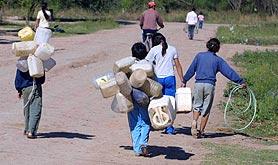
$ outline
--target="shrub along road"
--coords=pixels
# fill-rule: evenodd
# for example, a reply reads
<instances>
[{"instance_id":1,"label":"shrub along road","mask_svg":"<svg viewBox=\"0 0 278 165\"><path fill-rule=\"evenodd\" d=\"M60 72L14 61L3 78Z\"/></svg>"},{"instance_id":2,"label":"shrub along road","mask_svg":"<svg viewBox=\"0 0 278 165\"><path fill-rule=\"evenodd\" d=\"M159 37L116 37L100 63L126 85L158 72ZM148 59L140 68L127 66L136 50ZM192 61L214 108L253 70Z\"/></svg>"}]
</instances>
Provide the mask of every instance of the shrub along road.
<instances>
[{"instance_id":1,"label":"shrub along road","mask_svg":"<svg viewBox=\"0 0 278 165\"><path fill-rule=\"evenodd\" d=\"M134 42L140 41L141 33L138 25L129 25L117 29L100 31L92 34L67 37L52 38L50 43L56 47L56 52L53 57L57 62L57 66L46 75L47 79L43 87L43 113L39 129L40 137L34 140L30 140L23 136L23 123L22 100L18 100L16 96L17 92L14 88L15 64L16 58L11 52L11 45L9 41L4 44L0 44L0 84L1 88L0 95L0 123L2 127L0 146L0 164L122 164L198 164L206 160L205 156L211 151L200 143L209 142L224 144L239 144L243 146L258 149L267 148L256 140L244 136L221 133L215 133L218 127L223 127L223 117L222 112L217 106L222 98L223 90L227 81L223 76L219 76L216 89L216 95L211 117L209 121L207 130L211 136L205 139L193 139L190 135L191 114L178 114L174 125L177 129L177 135L173 136L165 135L159 131L151 132L149 144L153 154L152 158L135 157L131 149L131 143L126 114L114 114L110 109L112 99L103 99L99 91L93 88L92 77L97 74L112 70L113 62L121 58L131 55L130 48ZM169 44L176 47L180 55L180 60L185 71L197 52L206 50L205 43L209 38L215 36L217 25L205 25L204 29L200 30L193 42L187 39L186 34L182 31L184 24L176 23L167 23L165 28L160 31L167 36ZM242 52L246 49L251 50L263 49L267 47L262 47L239 45L223 45L220 54L228 61L237 52ZM12 41L17 40L17 37L1 36L1 40ZM188 85L193 88L193 79Z\"/></svg>"}]
</instances>

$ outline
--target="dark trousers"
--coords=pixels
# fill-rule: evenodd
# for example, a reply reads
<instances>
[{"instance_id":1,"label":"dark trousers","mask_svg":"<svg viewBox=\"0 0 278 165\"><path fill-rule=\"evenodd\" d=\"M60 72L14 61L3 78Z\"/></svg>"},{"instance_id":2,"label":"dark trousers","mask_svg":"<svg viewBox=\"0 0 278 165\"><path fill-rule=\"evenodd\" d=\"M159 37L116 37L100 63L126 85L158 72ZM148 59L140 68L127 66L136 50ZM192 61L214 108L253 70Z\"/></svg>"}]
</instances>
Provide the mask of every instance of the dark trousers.
<instances>
[{"instance_id":1,"label":"dark trousers","mask_svg":"<svg viewBox=\"0 0 278 165\"><path fill-rule=\"evenodd\" d=\"M143 31L142 38L144 43L147 37L147 33L155 34L157 31L158 30L148 29L143 29Z\"/></svg>"},{"instance_id":2,"label":"dark trousers","mask_svg":"<svg viewBox=\"0 0 278 165\"><path fill-rule=\"evenodd\" d=\"M194 36L194 33L195 25L188 25L188 36L190 40L192 40Z\"/></svg>"}]
</instances>

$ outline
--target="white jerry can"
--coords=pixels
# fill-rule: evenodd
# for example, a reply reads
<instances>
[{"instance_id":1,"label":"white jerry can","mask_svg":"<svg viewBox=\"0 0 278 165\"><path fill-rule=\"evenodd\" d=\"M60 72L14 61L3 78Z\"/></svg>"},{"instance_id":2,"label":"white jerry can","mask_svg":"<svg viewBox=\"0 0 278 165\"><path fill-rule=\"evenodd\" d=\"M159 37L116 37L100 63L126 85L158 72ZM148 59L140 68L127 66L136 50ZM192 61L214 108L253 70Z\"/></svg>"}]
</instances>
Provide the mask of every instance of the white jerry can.
<instances>
[{"instance_id":1,"label":"white jerry can","mask_svg":"<svg viewBox=\"0 0 278 165\"><path fill-rule=\"evenodd\" d=\"M126 98L123 94L119 93L115 95L111 105L112 112L113 111L117 113L127 113L133 110L133 105L132 101Z\"/></svg>"},{"instance_id":2,"label":"white jerry can","mask_svg":"<svg viewBox=\"0 0 278 165\"><path fill-rule=\"evenodd\" d=\"M108 81L100 83L99 85L102 95L104 98L108 98L113 96L119 93L119 86L118 86L116 81L114 77L113 79L109 79Z\"/></svg>"},{"instance_id":3,"label":"white jerry can","mask_svg":"<svg viewBox=\"0 0 278 165\"><path fill-rule=\"evenodd\" d=\"M43 63L40 59L33 55L32 55L30 56L29 56L27 60L28 62L28 67L30 76L33 77L38 78L44 76L44 70Z\"/></svg>"},{"instance_id":4,"label":"white jerry can","mask_svg":"<svg viewBox=\"0 0 278 165\"><path fill-rule=\"evenodd\" d=\"M51 38L52 34L52 31L49 29L41 27L38 27L35 34L34 40L38 45L39 43L39 45L44 43L48 43L50 38Z\"/></svg>"},{"instance_id":5,"label":"white jerry can","mask_svg":"<svg viewBox=\"0 0 278 165\"><path fill-rule=\"evenodd\" d=\"M130 66L134 64L136 59L137 58L131 57L127 57L122 59L121 59L115 62L113 69L114 73L120 72L121 71L127 74L127 73L131 73Z\"/></svg>"},{"instance_id":6,"label":"white jerry can","mask_svg":"<svg viewBox=\"0 0 278 165\"><path fill-rule=\"evenodd\" d=\"M176 117L176 112L174 109L173 104L175 104L170 101L172 100L172 102L174 98L172 96L163 96L162 98L157 99L153 99L150 103L148 109L149 117L153 128L157 130L160 130L165 128L173 124ZM172 97L172 99L170 98Z\"/></svg>"},{"instance_id":7,"label":"white jerry can","mask_svg":"<svg viewBox=\"0 0 278 165\"><path fill-rule=\"evenodd\" d=\"M38 46L34 41L24 41L22 42L16 42L12 44L12 51L17 57L21 57L28 56L31 54L35 54L34 53L36 50Z\"/></svg>"},{"instance_id":8,"label":"white jerry can","mask_svg":"<svg viewBox=\"0 0 278 165\"><path fill-rule=\"evenodd\" d=\"M135 88L139 88L144 84L147 79L147 75L145 71L141 69L138 69L134 71L131 75L129 79L130 81L131 86Z\"/></svg>"},{"instance_id":9,"label":"white jerry can","mask_svg":"<svg viewBox=\"0 0 278 165\"><path fill-rule=\"evenodd\" d=\"M184 87L186 88L178 88L175 95L176 103L176 108L177 112L184 112L186 113L191 112L192 108L192 96L191 89L188 87Z\"/></svg>"},{"instance_id":10,"label":"white jerry can","mask_svg":"<svg viewBox=\"0 0 278 165\"><path fill-rule=\"evenodd\" d=\"M17 69L21 71L22 72L27 72L28 70L28 66L27 57L21 57L17 60L16 65Z\"/></svg>"},{"instance_id":11,"label":"white jerry can","mask_svg":"<svg viewBox=\"0 0 278 165\"><path fill-rule=\"evenodd\" d=\"M149 97L153 97L154 98L158 97L162 97L163 93L162 95L162 90L163 88L161 84L149 78L147 78L147 80L145 82L139 89L146 93Z\"/></svg>"},{"instance_id":12,"label":"white jerry can","mask_svg":"<svg viewBox=\"0 0 278 165\"><path fill-rule=\"evenodd\" d=\"M138 61L130 67L131 71L133 72L138 69L142 69L146 72L148 77L152 78L154 76L153 65L149 62L145 60L142 60Z\"/></svg>"},{"instance_id":13,"label":"white jerry can","mask_svg":"<svg viewBox=\"0 0 278 165\"><path fill-rule=\"evenodd\" d=\"M55 51L54 47L47 43L44 43L40 44L38 48L36 50L34 54L37 57L44 61L50 59L53 54L54 54L54 49Z\"/></svg>"},{"instance_id":14,"label":"white jerry can","mask_svg":"<svg viewBox=\"0 0 278 165\"><path fill-rule=\"evenodd\" d=\"M120 93L122 94L126 97L130 97L131 91L132 93L132 87L129 80L124 72L120 72L116 73L115 77L118 87L119 85Z\"/></svg>"}]
</instances>

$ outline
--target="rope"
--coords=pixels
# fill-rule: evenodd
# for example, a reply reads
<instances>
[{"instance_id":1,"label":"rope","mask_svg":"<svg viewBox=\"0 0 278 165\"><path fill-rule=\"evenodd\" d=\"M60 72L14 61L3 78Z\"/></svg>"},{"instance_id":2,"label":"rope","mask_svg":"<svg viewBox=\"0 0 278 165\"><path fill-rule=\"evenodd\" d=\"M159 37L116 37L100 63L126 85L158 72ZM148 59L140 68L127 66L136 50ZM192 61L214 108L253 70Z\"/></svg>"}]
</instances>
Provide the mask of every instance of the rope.
<instances>
[{"instance_id":1,"label":"rope","mask_svg":"<svg viewBox=\"0 0 278 165\"><path fill-rule=\"evenodd\" d=\"M241 128L234 128L229 125L227 121L227 113L229 105L232 106L234 106L231 103L231 99L233 94L239 90L243 88L239 85L238 85L234 87L231 91L229 95L229 97L225 107L224 116L224 120L225 124L232 128L232 129L237 131L241 131L249 127L254 120L256 116L257 108L257 102L255 96L253 92L250 88L246 87L248 88L246 89L249 94L249 103L246 109L242 111L241 110L241 114L247 112L250 108L251 110L251 106L253 103L254 110L252 118L248 124Z\"/></svg>"}]
</instances>

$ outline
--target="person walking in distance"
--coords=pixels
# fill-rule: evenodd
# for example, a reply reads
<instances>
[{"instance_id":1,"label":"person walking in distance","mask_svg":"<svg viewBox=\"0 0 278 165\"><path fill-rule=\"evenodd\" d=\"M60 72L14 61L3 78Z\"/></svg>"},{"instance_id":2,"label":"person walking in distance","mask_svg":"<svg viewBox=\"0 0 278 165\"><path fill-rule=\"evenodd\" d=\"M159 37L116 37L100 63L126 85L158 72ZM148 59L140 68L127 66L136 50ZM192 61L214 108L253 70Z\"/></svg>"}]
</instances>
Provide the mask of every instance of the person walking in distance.
<instances>
[{"instance_id":1,"label":"person walking in distance","mask_svg":"<svg viewBox=\"0 0 278 165\"><path fill-rule=\"evenodd\" d=\"M202 29L203 28L204 20L205 18L202 12L200 12L198 16L198 25L199 27L197 28Z\"/></svg>"},{"instance_id":2,"label":"person walking in distance","mask_svg":"<svg viewBox=\"0 0 278 165\"><path fill-rule=\"evenodd\" d=\"M148 61L153 63L154 67L155 77L156 75L156 81L160 83L163 87L162 91L163 95L167 95L175 97L176 89L176 85L175 70L174 65L175 65L180 80L182 85L183 85L183 71L181 65L179 61L179 56L175 47L168 45L168 44L165 37L160 33L155 33L152 39L153 45L154 46L149 52L145 59ZM175 134L175 130L173 126L170 126L165 129L165 133L170 134Z\"/></svg>"},{"instance_id":3,"label":"person walking in distance","mask_svg":"<svg viewBox=\"0 0 278 165\"><path fill-rule=\"evenodd\" d=\"M144 12L140 18L140 26L143 31L143 42L145 41L147 36L146 35L147 33L151 33L153 34L157 32L157 25L158 25L162 28L164 28L164 25L163 20L158 11L155 10L156 4L156 3L152 1L148 3L148 7L149 9L145 11Z\"/></svg>"},{"instance_id":4,"label":"person walking in distance","mask_svg":"<svg viewBox=\"0 0 278 165\"><path fill-rule=\"evenodd\" d=\"M38 12L37 17L35 24L35 27L34 27L36 31L35 37L34 39L37 44L48 43L49 40L52 35L52 31L49 28L49 21L53 20L53 14L48 10L48 6L47 3L43 2L41 5L41 10Z\"/></svg>"},{"instance_id":5,"label":"person walking in distance","mask_svg":"<svg viewBox=\"0 0 278 165\"><path fill-rule=\"evenodd\" d=\"M186 18L186 22L188 26L188 36L190 40L193 40L194 34L194 30L196 25L198 21L197 14L195 13L196 9L194 7L191 9L193 10L188 13L187 14Z\"/></svg>"},{"instance_id":6,"label":"person walking in distance","mask_svg":"<svg viewBox=\"0 0 278 165\"><path fill-rule=\"evenodd\" d=\"M219 72L227 78L232 81L239 84L243 87L246 87L245 81L225 62L221 57L216 54L220 48L220 41L216 38L212 38L207 42L206 46L208 49L208 51L198 53L195 57L192 63L184 76L184 85L195 75L195 86L193 92L193 119L192 124L191 133L194 138L203 137L205 136L204 132L210 113L211 108L213 103L215 86L216 78L216 74ZM201 118L200 131L197 130L197 122L200 116L202 116Z\"/></svg>"}]
</instances>

